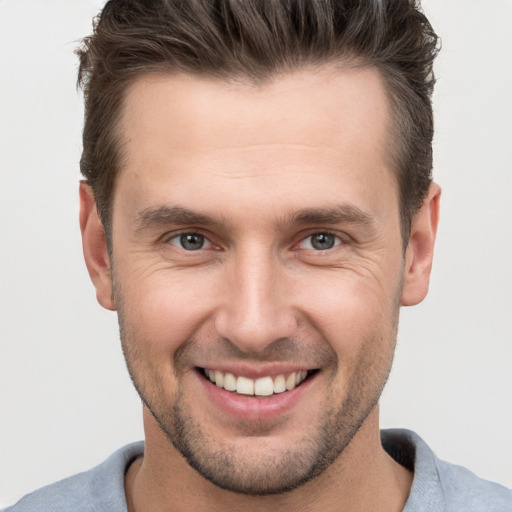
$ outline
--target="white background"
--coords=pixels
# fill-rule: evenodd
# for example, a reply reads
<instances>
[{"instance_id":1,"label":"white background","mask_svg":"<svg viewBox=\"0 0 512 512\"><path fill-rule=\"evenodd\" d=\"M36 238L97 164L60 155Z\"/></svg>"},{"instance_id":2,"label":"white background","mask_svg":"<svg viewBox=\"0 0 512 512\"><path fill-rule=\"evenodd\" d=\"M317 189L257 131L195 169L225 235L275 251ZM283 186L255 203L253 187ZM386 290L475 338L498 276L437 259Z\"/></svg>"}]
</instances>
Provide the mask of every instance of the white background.
<instances>
[{"instance_id":1,"label":"white background","mask_svg":"<svg viewBox=\"0 0 512 512\"><path fill-rule=\"evenodd\" d=\"M104 3L99 0L0 0L0 499L0 505L7 505L32 489L95 465L121 445L142 438L141 407L127 375L118 342L116 316L99 308L82 260L77 217L80 143L82 116L81 97L75 90L77 63L73 53L77 40L90 32L92 17ZM437 66L435 177L444 188L442 218L430 296L423 305L403 311L395 368L382 400L382 426L409 427L419 432L441 457L465 465L482 476L512 486L512 99L512 1L506 0L424 0L424 7L445 45Z\"/></svg>"}]
</instances>

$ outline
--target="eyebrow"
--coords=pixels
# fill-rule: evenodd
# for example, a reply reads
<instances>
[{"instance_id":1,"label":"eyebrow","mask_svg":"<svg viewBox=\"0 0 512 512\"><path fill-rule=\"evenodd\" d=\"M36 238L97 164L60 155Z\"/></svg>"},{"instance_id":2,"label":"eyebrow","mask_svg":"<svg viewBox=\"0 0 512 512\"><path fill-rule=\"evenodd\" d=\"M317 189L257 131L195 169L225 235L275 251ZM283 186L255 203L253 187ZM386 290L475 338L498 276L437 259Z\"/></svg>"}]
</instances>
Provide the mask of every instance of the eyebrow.
<instances>
[{"instance_id":1,"label":"eyebrow","mask_svg":"<svg viewBox=\"0 0 512 512\"><path fill-rule=\"evenodd\" d=\"M149 228L168 225L179 225L200 226L208 228L218 228L225 223L220 219L216 219L209 215L193 211L183 207L162 205L157 207L149 207L138 212L135 219L136 227L137 232L145 230Z\"/></svg>"},{"instance_id":2,"label":"eyebrow","mask_svg":"<svg viewBox=\"0 0 512 512\"><path fill-rule=\"evenodd\" d=\"M294 213L287 219L286 223L302 225L317 224L346 224L369 225L373 224L374 220L374 216L358 207L353 205L345 204L332 207L312 208L304 208Z\"/></svg>"},{"instance_id":3,"label":"eyebrow","mask_svg":"<svg viewBox=\"0 0 512 512\"><path fill-rule=\"evenodd\" d=\"M149 207L138 212L135 219L137 232L160 226L176 225L199 226L212 229L218 229L229 224L229 220L225 218L216 218L208 214L198 212L179 206L162 205L155 207ZM300 209L289 216L277 222L277 226L327 224L344 224L371 225L374 221L374 216L354 205L343 204L332 207L308 208Z\"/></svg>"}]
</instances>

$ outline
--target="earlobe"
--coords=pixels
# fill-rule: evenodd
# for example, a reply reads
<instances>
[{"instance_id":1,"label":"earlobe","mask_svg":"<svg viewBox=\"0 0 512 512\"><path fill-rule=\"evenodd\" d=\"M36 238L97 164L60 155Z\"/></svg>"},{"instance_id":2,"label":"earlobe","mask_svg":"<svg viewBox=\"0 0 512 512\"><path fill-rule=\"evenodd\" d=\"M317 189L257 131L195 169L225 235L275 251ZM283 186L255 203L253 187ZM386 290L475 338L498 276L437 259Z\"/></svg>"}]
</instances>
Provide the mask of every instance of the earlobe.
<instances>
[{"instance_id":1,"label":"earlobe","mask_svg":"<svg viewBox=\"0 0 512 512\"><path fill-rule=\"evenodd\" d=\"M90 186L83 181L80 184L80 226L82 237L82 243L84 256L87 268L92 281L96 289L96 293L97 299L101 306L112 311L116 309L115 303L113 297L113 292L110 263L107 247L104 228L97 211L93 192Z\"/></svg>"},{"instance_id":2,"label":"earlobe","mask_svg":"<svg viewBox=\"0 0 512 512\"><path fill-rule=\"evenodd\" d=\"M441 190L437 184L432 183L421 208L414 217L412 221L409 241L405 257L404 279L401 298L401 305L410 306L418 304L427 296L433 258L433 253L439 217L439 210Z\"/></svg>"}]
</instances>

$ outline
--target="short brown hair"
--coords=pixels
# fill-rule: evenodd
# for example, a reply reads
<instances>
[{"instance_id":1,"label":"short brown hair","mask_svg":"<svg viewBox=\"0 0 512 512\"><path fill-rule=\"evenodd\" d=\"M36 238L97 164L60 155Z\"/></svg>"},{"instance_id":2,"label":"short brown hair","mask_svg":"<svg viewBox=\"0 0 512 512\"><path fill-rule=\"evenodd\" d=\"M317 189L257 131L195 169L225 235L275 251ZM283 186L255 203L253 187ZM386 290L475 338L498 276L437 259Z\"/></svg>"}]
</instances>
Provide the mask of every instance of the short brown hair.
<instances>
[{"instance_id":1,"label":"short brown hair","mask_svg":"<svg viewBox=\"0 0 512 512\"><path fill-rule=\"evenodd\" d=\"M125 90L139 77L150 72L180 72L223 79L240 76L259 82L288 70L334 62L355 61L378 69L386 84L393 111L392 153L400 190L400 206L404 243L408 239L411 219L422 203L431 181L433 124L431 97L434 85L433 62L438 50L438 39L416 0L109 0L95 22L93 35L86 37L77 52L80 58L79 79L85 95L85 118L81 172L93 189L99 214L109 237L112 198L117 174L122 166L122 142L117 131Z\"/></svg>"}]
</instances>

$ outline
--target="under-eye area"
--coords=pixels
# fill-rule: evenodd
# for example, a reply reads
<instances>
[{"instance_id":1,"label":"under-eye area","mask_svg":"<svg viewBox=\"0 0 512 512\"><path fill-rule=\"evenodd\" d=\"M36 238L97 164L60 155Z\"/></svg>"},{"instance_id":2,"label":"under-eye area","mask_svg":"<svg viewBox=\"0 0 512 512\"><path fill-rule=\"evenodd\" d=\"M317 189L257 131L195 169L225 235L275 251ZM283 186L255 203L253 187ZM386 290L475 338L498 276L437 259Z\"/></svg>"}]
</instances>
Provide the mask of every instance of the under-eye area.
<instances>
[{"instance_id":1,"label":"under-eye area","mask_svg":"<svg viewBox=\"0 0 512 512\"><path fill-rule=\"evenodd\" d=\"M268 376L252 379L247 377L234 375L233 373L205 368L198 368L199 373L205 378L217 386L224 389L238 394L263 397L290 391L301 385L319 371L318 369L310 370L304 370L277 375L272 377Z\"/></svg>"}]
</instances>

